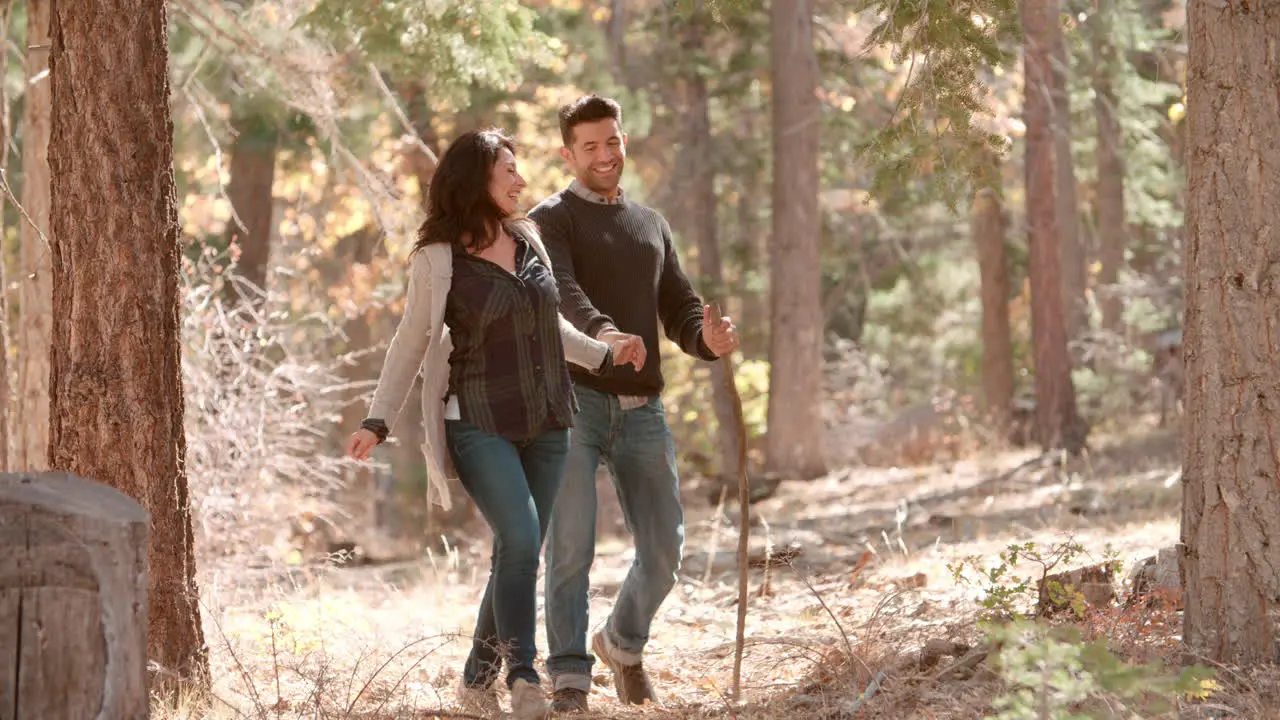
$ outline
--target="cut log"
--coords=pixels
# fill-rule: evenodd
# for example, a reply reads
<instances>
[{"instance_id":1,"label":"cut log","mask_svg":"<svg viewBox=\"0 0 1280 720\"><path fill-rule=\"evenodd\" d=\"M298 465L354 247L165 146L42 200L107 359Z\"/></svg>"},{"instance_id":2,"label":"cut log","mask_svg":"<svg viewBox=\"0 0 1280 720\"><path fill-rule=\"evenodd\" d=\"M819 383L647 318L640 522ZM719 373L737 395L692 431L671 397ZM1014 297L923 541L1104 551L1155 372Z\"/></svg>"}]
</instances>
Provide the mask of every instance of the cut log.
<instances>
[{"instance_id":1,"label":"cut log","mask_svg":"<svg viewBox=\"0 0 1280 720\"><path fill-rule=\"evenodd\" d=\"M1049 575L1039 582L1037 616L1049 616L1068 609L1082 612L1086 607L1096 609L1109 608L1116 598L1114 565L1104 563Z\"/></svg>"},{"instance_id":2,"label":"cut log","mask_svg":"<svg viewBox=\"0 0 1280 720\"><path fill-rule=\"evenodd\" d=\"M147 550L150 516L137 502L111 487L62 472L23 475L0 474L0 720L119 718L125 720L148 717L146 662L147 618Z\"/></svg>"}]
</instances>

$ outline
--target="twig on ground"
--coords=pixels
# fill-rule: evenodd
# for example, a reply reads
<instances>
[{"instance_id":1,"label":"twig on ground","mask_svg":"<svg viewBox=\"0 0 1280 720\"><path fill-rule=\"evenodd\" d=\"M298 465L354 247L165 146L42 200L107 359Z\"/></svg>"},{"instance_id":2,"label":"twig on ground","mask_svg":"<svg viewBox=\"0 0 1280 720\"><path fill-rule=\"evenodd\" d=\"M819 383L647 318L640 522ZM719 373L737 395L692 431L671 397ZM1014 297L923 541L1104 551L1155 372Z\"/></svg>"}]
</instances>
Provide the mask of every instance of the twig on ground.
<instances>
[{"instance_id":1,"label":"twig on ground","mask_svg":"<svg viewBox=\"0 0 1280 720\"><path fill-rule=\"evenodd\" d=\"M855 711L865 702L870 700L876 694L884 680L888 677L887 671L881 669L875 676L860 696L848 708L846 712L851 714Z\"/></svg>"},{"instance_id":2,"label":"twig on ground","mask_svg":"<svg viewBox=\"0 0 1280 720\"><path fill-rule=\"evenodd\" d=\"M712 574L715 554L718 550L718 544L723 516L724 505L728 491L728 486L721 484L720 494L713 520L712 530L707 551L707 560L702 579L704 585L709 584Z\"/></svg>"},{"instance_id":3,"label":"twig on ground","mask_svg":"<svg viewBox=\"0 0 1280 720\"><path fill-rule=\"evenodd\" d=\"M937 683L957 676L964 671L974 669L986 659L990 652L990 648L979 648L969 652L967 655L952 663L933 675L932 680Z\"/></svg>"}]
</instances>

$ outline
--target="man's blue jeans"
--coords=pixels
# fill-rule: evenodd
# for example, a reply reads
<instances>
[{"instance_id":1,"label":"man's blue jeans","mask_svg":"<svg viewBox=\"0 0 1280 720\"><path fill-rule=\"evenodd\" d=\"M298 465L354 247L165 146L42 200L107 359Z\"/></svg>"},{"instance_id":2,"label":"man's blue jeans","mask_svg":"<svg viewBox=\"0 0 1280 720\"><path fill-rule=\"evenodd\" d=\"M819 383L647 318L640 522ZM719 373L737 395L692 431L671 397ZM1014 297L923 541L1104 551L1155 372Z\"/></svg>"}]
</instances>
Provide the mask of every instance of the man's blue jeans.
<instances>
[{"instance_id":1,"label":"man's blue jeans","mask_svg":"<svg viewBox=\"0 0 1280 720\"><path fill-rule=\"evenodd\" d=\"M536 591L540 552L564 470L569 443L569 431L564 429L546 431L532 439L515 443L465 422L446 420L446 439L460 481L492 529L494 536L490 578L480 607L471 651L464 669L464 681L470 688L488 687L498 676L504 654L507 659L507 682L509 687L519 678L538 685L539 679L535 667Z\"/></svg>"},{"instance_id":2,"label":"man's blue jeans","mask_svg":"<svg viewBox=\"0 0 1280 720\"><path fill-rule=\"evenodd\" d=\"M589 692L593 658L587 647L589 573L595 553L597 502L595 476L600 460L606 462L611 473L626 523L635 540L636 555L604 629L615 648L627 654L640 654L649 638L651 622L675 583L683 552L684 522L680 500L674 446L661 401L656 395L645 406L623 411L616 396L577 386L575 390L580 410L575 420L561 492L555 506L548 540L545 585L549 652L547 666L557 688L575 687Z\"/></svg>"}]
</instances>

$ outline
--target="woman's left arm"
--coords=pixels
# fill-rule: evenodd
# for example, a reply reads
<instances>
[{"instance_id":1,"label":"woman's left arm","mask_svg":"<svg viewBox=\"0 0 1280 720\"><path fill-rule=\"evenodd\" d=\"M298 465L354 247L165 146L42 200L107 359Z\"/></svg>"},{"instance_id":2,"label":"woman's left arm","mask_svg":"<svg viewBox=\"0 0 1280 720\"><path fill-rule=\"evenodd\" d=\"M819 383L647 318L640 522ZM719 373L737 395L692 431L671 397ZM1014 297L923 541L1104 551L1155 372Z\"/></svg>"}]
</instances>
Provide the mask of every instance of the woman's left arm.
<instances>
[{"instance_id":1,"label":"woman's left arm","mask_svg":"<svg viewBox=\"0 0 1280 720\"><path fill-rule=\"evenodd\" d=\"M558 315L560 334L564 349L565 359L569 362L587 369L593 372L600 372L613 363L611 361L612 350L608 344L590 337L578 330L562 315Z\"/></svg>"}]
</instances>

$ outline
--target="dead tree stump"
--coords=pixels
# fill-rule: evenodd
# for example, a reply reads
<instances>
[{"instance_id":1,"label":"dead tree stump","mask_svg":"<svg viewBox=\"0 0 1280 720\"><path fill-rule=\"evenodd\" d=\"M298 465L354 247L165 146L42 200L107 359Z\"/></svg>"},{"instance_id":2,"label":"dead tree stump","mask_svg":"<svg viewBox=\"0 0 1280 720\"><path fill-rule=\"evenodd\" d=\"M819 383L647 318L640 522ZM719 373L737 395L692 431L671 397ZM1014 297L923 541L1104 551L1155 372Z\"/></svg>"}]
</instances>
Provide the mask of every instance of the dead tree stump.
<instances>
[{"instance_id":1,"label":"dead tree stump","mask_svg":"<svg viewBox=\"0 0 1280 720\"><path fill-rule=\"evenodd\" d=\"M148 513L135 501L114 488L65 473L42 473L22 475L0 474L0 720L116 718L130 720L149 716L146 668Z\"/></svg>"}]
</instances>

